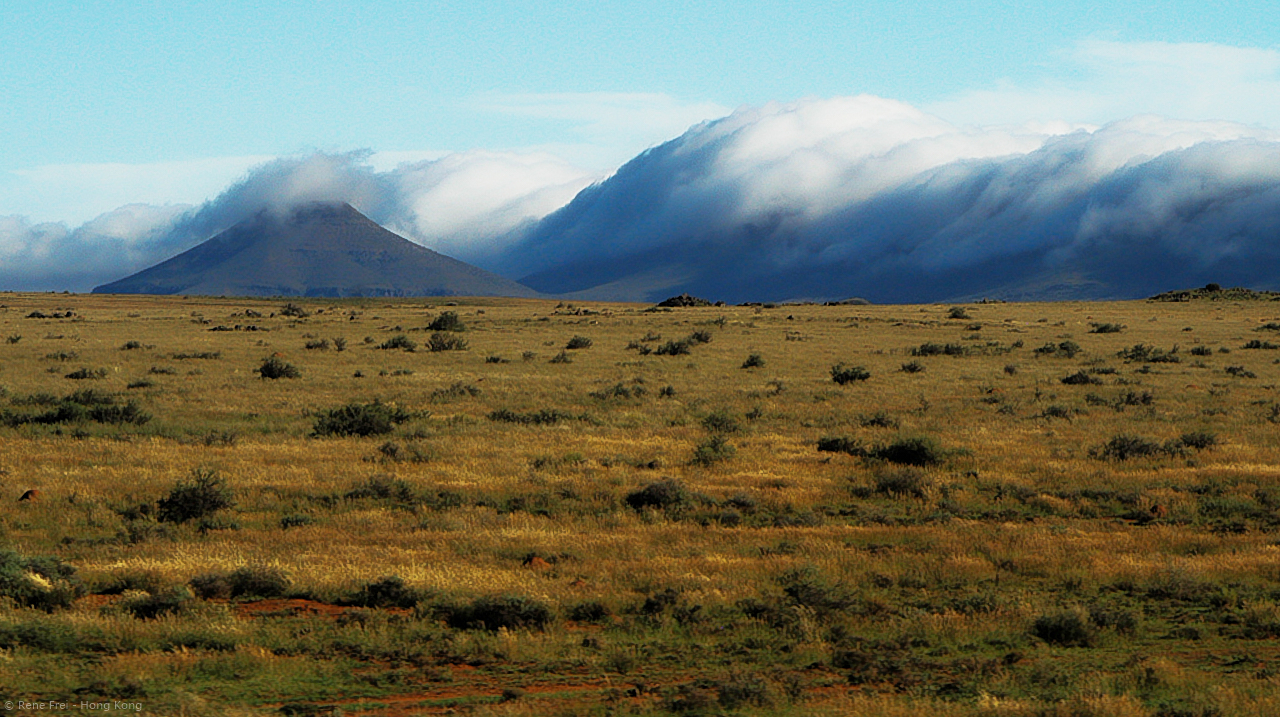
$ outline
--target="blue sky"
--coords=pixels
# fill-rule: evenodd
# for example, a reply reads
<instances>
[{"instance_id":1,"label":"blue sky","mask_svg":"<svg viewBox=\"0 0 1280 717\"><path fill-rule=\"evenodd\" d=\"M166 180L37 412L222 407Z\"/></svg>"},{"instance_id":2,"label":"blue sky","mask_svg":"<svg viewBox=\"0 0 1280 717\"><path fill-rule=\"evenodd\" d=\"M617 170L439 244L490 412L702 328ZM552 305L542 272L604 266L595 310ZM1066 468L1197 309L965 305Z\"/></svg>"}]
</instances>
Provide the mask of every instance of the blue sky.
<instances>
[{"instance_id":1,"label":"blue sky","mask_svg":"<svg viewBox=\"0 0 1280 717\"><path fill-rule=\"evenodd\" d=\"M34 2L14 0L0 7L0 214L76 225L123 203L195 203L213 196L251 167L276 156L369 149L375 167L473 149L544 151L591 171L607 172L637 152L743 105L868 93L903 101L958 123L995 124L1032 120L1101 123L1140 112L1280 126L1280 16L1271 2L984 2L917 4L894 2L522 2L324 3Z\"/></svg>"}]
</instances>

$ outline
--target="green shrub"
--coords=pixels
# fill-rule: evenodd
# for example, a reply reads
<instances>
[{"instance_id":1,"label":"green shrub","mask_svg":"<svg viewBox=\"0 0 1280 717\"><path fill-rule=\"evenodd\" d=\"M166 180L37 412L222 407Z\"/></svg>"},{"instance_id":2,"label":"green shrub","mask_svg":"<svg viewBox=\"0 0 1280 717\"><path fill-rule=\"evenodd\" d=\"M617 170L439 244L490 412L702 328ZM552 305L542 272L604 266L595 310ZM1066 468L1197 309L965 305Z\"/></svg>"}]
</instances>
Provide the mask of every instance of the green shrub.
<instances>
[{"instance_id":1,"label":"green shrub","mask_svg":"<svg viewBox=\"0 0 1280 717\"><path fill-rule=\"evenodd\" d=\"M417 347L417 343L404 334L398 334L388 339L377 346L378 349L385 350L394 350L401 349L410 352L414 352Z\"/></svg>"},{"instance_id":2,"label":"green shrub","mask_svg":"<svg viewBox=\"0 0 1280 717\"><path fill-rule=\"evenodd\" d=\"M928 436L909 436L901 437L886 445L875 448L871 453L872 457L893 463L917 466L924 466L933 465L941 462L946 458L946 453L935 438Z\"/></svg>"},{"instance_id":3,"label":"green shrub","mask_svg":"<svg viewBox=\"0 0 1280 717\"><path fill-rule=\"evenodd\" d=\"M1103 322L1095 322L1090 324L1091 328L1089 333L1096 334L1120 333L1126 327L1120 324Z\"/></svg>"},{"instance_id":4,"label":"green shrub","mask_svg":"<svg viewBox=\"0 0 1280 717\"><path fill-rule=\"evenodd\" d=\"M159 500L156 506L156 516L161 522L184 523L192 520L204 518L217 512L234 506L234 493L219 474L214 471L206 469L195 469L190 481L179 482L166 497Z\"/></svg>"},{"instance_id":5,"label":"green shrub","mask_svg":"<svg viewBox=\"0 0 1280 717\"><path fill-rule=\"evenodd\" d=\"M569 350L590 348L593 344L592 340L586 336L575 335L566 344L565 348Z\"/></svg>"},{"instance_id":6,"label":"green shrub","mask_svg":"<svg viewBox=\"0 0 1280 717\"><path fill-rule=\"evenodd\" d=\"M411 486L404 481L385 475L374 475L351 489L343 497L350 500L370 499L391 500L406 503L414 501L415 494Z\"/></svg>"},{"instance_id":7,"label":"green shrub","mask_svg":"<svg viewBox=\"0 0 1280 717\"><path fill-rule=\"evenodd\" d=\"M313 436L362 436L383 435L393 431L395 425L406 421L412 416L402 409L376 401L368 404L350 404L321 412L313 425Z\"/></svg>"},{"instance_id":8,"label":"green shrub","mask_svg":"<svg viewBox=\"0 0 1280 717\"><path fill-rule=\"evenodd\" d=\"M877 493L896 498L907 498L925 499L933 485L932 479L925 473L915 468L910 467L883 472L876 476L875 483L875 489Z\"/></svg>"},{"instance_id":9,"label":"green shrub","mask_svg":"<svg viewBox=\"0 0 1280 717\"><path fill-rule=\"evenodd\" d=\"M1042 615L1035 620L1031 630L1034 636L1052 645L1068 647L1088 647L1093 645L1096 637L1096 631L1084 610L1076 609L1069 609Z\"/></svg>"},{"instance_id":10,"label":"green shrub","mask_svg":"<svg viewBox=\"0 0 1280 717\"><path fill-rule=\"evenodd\" d=\"M310 315L307 311L297 304L291 302L286 304L280 309L279 314L285 317L304 318Z\"/></svg>"},{"instance_id":11,"label":"green shrub","mask_svg":"<svg viewBox=\"0 0 1280 717\"><path fill-rule=\"evenodd\" d=\"M1182 359L1177 355L1178 351L1177 345L1168 351L1143 344L1137 344L1122 350L1116 355L1130 362L1153 363L1179 363Z\"/></svg>"},{"instance_id":12,"label":"green shrub","mask_svg":"<svg viewBox=\"0 0 1280 717\"><path fill-rule=\"evenodd\" d=\"M651 483L638 490L627 495L625 501L629 507L639 512L648 509L658 509L662 510L683 505L689 502L691 496L681 483L673 479L667 479L662 481Z\"/></svg>"},{"instance_id":13,"label":"green shrub","mask_svg":"<svg viewBox=\"0 0 1280 717\"><path fill-rule=\"evenodd\" d=\"M295 366L282 360L278 357L273 356L264 359L261 365L255 372L259 374L262 379L300 378L301 374L300 370Z\"/></svg>"},{"instance_id":14,"label":"green shrub","mask_svg":"<svg viewBox=\"0 0 1280 717\"><path fill-rule=\"evenodd\" d=\"M477 598L469 604L446 607L441 610L448 625L458 629L479 629L492 631L522 629L543 629L552 619L552 612L547 605L535 599L521 596L503 595L505 596L489 596Z\"/></svg>"},{"instance_id":15,"label":"green shrub","mask_svg":"<svg viewBox=\"0 0 1280 717\"><path fill-rule=\"evenodd\" d=\"M155 592L125 599L120 603L120 607L125 611L140 619L155 619L161 616L180 612L193 597L192 592L183 586L172 586Z\"/></svg>"},{"instance_id":16,"label":"green shrub","mask_svg":"<svg viewBox=\"0 0 1280 717\"><path fill-rule=\"evenodd\" d=\"M65 375L65 378L77 380L92 379L96 380L105 378L107 374L106 369L91 369L83 367Z\"/></svg>"},{"instance_id":17,"label":"green shrub","mask_svg":"<svg viewBox=\"0 0 1280 717\"><path fill-rule=\"evenodd\" d=\"M740 367L743 369L757 368L765 366L765 361L759 353L751 353Z\"/></svg>"},{"instance_id":18,"label":"green shrub","mask_svg":"<svg viewBox=\"0 0 1280 717\"><path fill-rule=\"evenodd\" d=\"M75 568L54 557L26 557L12 550L0 550L0 596L11 598L17 605L49 611L59 608L69 607L82 592L82 587L75 573Z\"/></svg>"},{"instance_id":19,"label":"green shrub","mask_svg":"<svg viewBox=\"0 0 1280 717\"><path fill-rule=\"evenodd\" d=\"M726 440L723 435L714 435L696 447L692 460L693 464L708 467L718 462L730 459L736 454L736 448Z\"/></svg>"},{"instance_id":20,"label":"green shrub","mask_svg":"<svg viewBox=\"0 0 1280 717\"><path fill-rule=\"evenodd\" d=\"M132 340L127 342L121 346L121 350L134 350L144 348L140 341Z\"/></svg>"},{"instance_id":21,"label":"green shrub","mask_svg":"<svg viewBox=\"0 0 1280 717\"><path fill-rule=\"evenodd\" d=\"M598 624L607 623L613 612L603 603L593 600L579 603L571 607L567 614L568 619L576 622Z\"/></svg>"},{"instance_id":22,"label":"green shrub","mask_svg":"<svg viewBox=\"0 0 1280 717\"><path fill-rule=\"evenodd\" d=\"M1073 374L1071 374L1060 379L1061 383L1068 385L1098 385L1103 384L1101 380L1081 370Z\"/></svg>"},{"instance_id":23,"label":"green shrub","mask_svg":"<svg viewBox=\"0 0 1280 717\"><path fill-rule=\"evenodd\" d=\"M257 598L266 599L286 596L291 585L291 580L282 569L263 565L252 565L239 568L226 576L231 598Z\"/></svg>"},{"instance_id":24,"label":"green shrub","mask_svg":"<svg viewBox=\"0 0 1280 717\"><path fill-rule=\"evenodd\" d=\"M1069 340L1056 344L1050 342L1034 350L1035 356L1049 356L1072 359L1081 352L1081 347L1075 342Z\"/></svg>"},{"instance_id":25,"label":"green shrub","mask_svg":"<svg viewBox=\"0 0 1280 717\"><path fill-rule=\"evenodd\" d=\"M422 593L406 585L403 579L395 575L383 577L364 585L356 592L341 601L340 604L371 608L414 608L423 598Z\"/></svg>"},{"instance_id":26,"label":"green shrub","mask_svg":"<svg viewBox=\"0 0 1280 717\"><path fill-rule=\"evenodd\" d=\"M865 367L859 366L847 367L842 363L831 367L830 372L833 381L840 385L845 385L852 382L859 381L864 381L870 378L871 374Z\"/></svg>"},{"instance_id":27,"label":"green shrub","mask_svg":"<svg viewBox=\"0 0 1280 717\"><path fill-rule=\"evenodd\" d=\"M1090 456L1097 459L1124 460L1161 455L1166 452L1164 447L1158 443L1135 435L1122 434L1114 437L1101 446L1095 447L1088 452Z\"/></svg>"},{"instance_id":28,"label":"green shrub","mask_svg":"<svg viewBox=\"0 0 1280 717\"><path fill-rule=\"evenodd\" d=\"M308 341L304 344L304 348L308 350L318 350L327 351L330 347L329 339L319 339L317 340L312 340Z\"/></svg>"},{"instance_id":29,"label":"green shrub","mask_svg":"<svg viewBox=\"0 0 1280 717\"><path fill-rule=\"evenodd\" d=\"M901 372L909 374L914 374L923 372L927 369L924 365L917 361L912 361L901 364L900 369Z\"/></svg>"},{"instance_id":30,"label":"green shrub","mask_svg":"<svg viewBox=\"0 0 1280 717\"><path fill-rule=\"evenodd\" d=\"M1218 444L1218 440L1216 434L1206 431L1194 431L1192 432L1184 433L1177 439L1179 444L1186 447L1197 451L1212 448Z\"/></svg>"},{"instance_id":31,"label":"green shrub","mask_svg":"<svg viewBox=\"0 0 1280 717\"><path fill-rule=\"evenodd\" d=\"M458 351L466 350L468 347L468 343L460 337L441 332L436 332L431 335L428 341L428 348L431 352Z\"/></svg>"},{"instance_id":32,"label":"green shrub","mask_svg":"<svg viewBox=\"0 0 1280 717\"><path fill-rule=\"evenodd\" d=\"M691 344L686 340L670 340L656 348L654 353L658 355L674 356L690 354Z\"/></svg>"},{"instance_id":33,"label":"green shrub","mask_svg":"<svg viewBox=\"0 0 1280 717\"><path fill-rule=\"evenodd\" d=\"M948 318L955 320L967 320L972 318L966 311L965 307L951 307L948 312Z\"/></svg>"},{"instance_id":34,"label":"green shrub","mask_svg":"<svg viewBox=\"0 0 1280 717\"><path fill-rule=\"evenodd\" d=\"M535 412L521 413L505 409L498 409L490 413L488 417L491 421L513 423L525 425L553 425L562 421L574 420L583 421L591 420L587 414L572 414L555 409L541 409Z\"/></svg>"},{"instance_id":35,"label":"green shrub","mask_svg":"<svg viewBox=\"0 0 1280 717\"><path fill-rule=\"evenodd\" d=\"M737 420L726 410L718 410L710 413L703 418L701 422L704 428L715 433L730 433L737 432L742 428Z\"/></svg>"},{"instance_id":36,"label":"green shrub","mask_svg":"<svg viewBox=\"0 0 1280 717\"><path fill-rule=\"evenodd\" d=\"M428 326L428 330L435 332L463 332L466 328L456 312L450 311L444 311L431 322Z\"/></svg>"}]
</instances>

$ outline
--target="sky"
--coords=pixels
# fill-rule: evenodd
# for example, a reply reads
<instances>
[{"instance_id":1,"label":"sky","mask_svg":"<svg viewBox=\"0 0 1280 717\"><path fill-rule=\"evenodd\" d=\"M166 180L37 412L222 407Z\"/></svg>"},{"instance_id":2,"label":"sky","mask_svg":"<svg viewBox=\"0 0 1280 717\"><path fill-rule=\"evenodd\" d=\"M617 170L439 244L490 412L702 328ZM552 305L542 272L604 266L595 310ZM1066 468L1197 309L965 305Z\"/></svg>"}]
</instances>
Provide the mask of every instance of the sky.
<instances>
[{"instance_id":1,"label":"sky","mask_svg":"<svg viewBox=\"0 0 1280 717\"><path fill-rule=\"evenodd\" d=\"M86 3L7 0L0 9L0 215L25 232L49 222L73 230L128 205L195 207L218 196L271 160L320 154L351 156L377 173L424 162L476 158L520 167L523 186L539 182L564 189L525 206L547 207L611 173L637 153L736 110L804 100L871 95L902 102L959 127L1019 125L1055 134L1147 113L1186 120L1221 120L1280 129L1280 17L1271 2L1196 3L1186 2L794 2L523 2L140 2ZM485 181L471 181L472 192L484 192Z\"/></svg>"}]
</instances>

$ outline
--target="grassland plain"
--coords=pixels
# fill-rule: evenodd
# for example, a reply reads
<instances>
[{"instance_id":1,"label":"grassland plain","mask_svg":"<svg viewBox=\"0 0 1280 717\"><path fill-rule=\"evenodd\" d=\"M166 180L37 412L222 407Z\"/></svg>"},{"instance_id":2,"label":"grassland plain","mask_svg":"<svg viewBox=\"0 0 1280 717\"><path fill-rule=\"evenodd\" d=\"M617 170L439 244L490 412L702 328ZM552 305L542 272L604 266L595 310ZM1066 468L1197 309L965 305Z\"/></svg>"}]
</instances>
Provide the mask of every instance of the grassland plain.
<instances>
[{"instance_id":1,"label":"grassland plain","mask_svg":"<svg viewBox=\"0 0 1280 717\"><path fill-rule=\"evenodd\" d=\"M0 700L132 701L151 714L658 714L1201 717L1280 714L1280 304L1268 301L673 308L522 300L297 300L0 294Z\"/></svg>"}]
</instances>

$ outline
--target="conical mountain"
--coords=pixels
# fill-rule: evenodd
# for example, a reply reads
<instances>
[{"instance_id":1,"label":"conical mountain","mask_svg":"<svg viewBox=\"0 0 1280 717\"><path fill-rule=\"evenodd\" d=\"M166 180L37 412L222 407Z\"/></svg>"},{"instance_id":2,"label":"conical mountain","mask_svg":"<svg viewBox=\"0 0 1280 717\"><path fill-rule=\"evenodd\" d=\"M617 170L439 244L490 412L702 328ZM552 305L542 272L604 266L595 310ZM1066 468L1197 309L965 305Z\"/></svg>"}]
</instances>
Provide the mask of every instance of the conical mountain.
<instances>
[{"instance_id":1,"label":"conical mountain","mask_svg":"<svg viewBox=\"0 0 1280 717\"><path fill-rule=\"evenodd\" d=\"M415 244L389 231L345 203L310 203L279 214L267 210L166 261L115 282L96 287L93 293L176 294L260 296L268 295L334 297L367 296L537 296L537 292L515 282Z\"/></svg>"}]
</instances>

